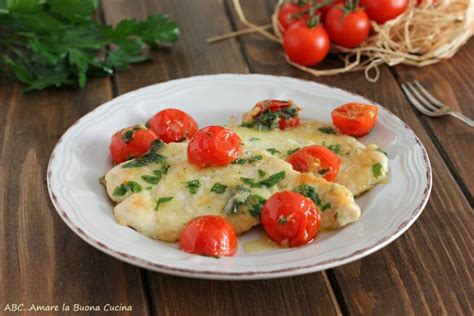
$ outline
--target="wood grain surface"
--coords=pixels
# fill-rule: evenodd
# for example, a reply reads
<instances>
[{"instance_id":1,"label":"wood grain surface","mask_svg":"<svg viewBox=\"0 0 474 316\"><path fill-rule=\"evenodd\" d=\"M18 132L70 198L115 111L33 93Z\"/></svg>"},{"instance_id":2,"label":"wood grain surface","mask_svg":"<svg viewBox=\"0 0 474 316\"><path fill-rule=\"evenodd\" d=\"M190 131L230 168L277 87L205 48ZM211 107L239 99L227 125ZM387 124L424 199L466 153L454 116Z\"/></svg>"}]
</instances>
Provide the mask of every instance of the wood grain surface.
<instances>
[{"instance_id":1,"label":"wood grain surface","mask_svg":"<svg viewBox=\"0 0 474 316\"><path fill-rule=\"evenodd\" d=\"M134 315L468 315L474 314L473 255L472 193L474 186L474 172L470 158L474 155L473 130L451 117L432 119L424 117L410 106L400 88L400 82L417 79L449 106L474 118L473 67L474 41L470 41L452 60L420 69L402 66L391 69L382 66L380 80L374 84L367 82L362 73L315 78L286 64L280 46L256 35L248 35L210 45L206 44L206 38L244 27L237 19L230 0L102 0L103 19L111 25L126 17L143 18L152 13L165 12L178 21L182 33L178 41L171 49L153 52L154 61L133 66L112 78L92 79L85 89L59 89L23 94L19 85L0 80L0 252L0 315L6 304L39 304L132 305ZM211 73L261 73L290 76L332 85L363 95L384 105L408 124L417 134L427 149L433 169L433 191L425 211L408 231L387 247L363 259L328 271L274 280L234 282L195 280L165 275L140 269L112 258L91 247L70 231L57 215L49 199L45 181L47 164L54 145L67 128L81 116L113 97L144 86L177 78ZM275 1L241 0L249 19L258 24L268 23ZM339 61L333 56L324 64L335 65Z\"/></svg>"}]
</instances>

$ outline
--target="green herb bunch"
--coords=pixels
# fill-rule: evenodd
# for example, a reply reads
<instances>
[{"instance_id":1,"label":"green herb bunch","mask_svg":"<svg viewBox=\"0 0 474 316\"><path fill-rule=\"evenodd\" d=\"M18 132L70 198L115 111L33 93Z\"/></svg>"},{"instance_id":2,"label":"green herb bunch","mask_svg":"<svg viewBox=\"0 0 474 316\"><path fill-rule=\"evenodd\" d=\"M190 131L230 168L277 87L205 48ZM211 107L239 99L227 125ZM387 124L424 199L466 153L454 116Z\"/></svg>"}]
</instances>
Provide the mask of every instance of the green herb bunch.
<instances>
[{"instance_id":1,"label":"green herb bunch","mask_svg":"<svg viewBox=\"0 0 474 316\"><path fill-rule=\"evenodd\" d=\"M97 21L93 16L99 4L99 0L0 0L0 70L11 74L19 81L26 85L25 91L39 90L50 87L73 86L85 87L87 77L112 75L115 70L122 70L132 63L144 62L150 58L144 51L146 46L154 48L164 45L169 45L177 40L179 30L176 23L163 14L153 15L142 21L134 19L123 20L114 27L105 25Z\"/></svg>"}]
</instances>

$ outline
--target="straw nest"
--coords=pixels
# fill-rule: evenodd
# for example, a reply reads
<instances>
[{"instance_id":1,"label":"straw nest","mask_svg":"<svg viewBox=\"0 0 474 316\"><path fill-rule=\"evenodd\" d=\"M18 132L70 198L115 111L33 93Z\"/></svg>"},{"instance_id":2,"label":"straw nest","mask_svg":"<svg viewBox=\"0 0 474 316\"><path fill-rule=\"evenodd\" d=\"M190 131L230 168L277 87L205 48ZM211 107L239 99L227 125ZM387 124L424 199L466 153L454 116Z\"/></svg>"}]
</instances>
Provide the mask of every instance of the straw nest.
<instances>
[{"instance_id":1,"label":"straw nest","mask_svg":"<svg viewBox=\"0 0 474 316\"><path fill-rule=\"evenodd\" d=\"M287 59L288 63L304 71L317 76L331 75L353 71L359 71L364 70L366 78L370 81L377 81L379 74L378 65L385 64L392 66L399 64L404 64L421 67L439 62L452 57L468 40L474 33L474 0L423 0L422 4L416 6L416 0L410 0L409 8L404 14L382 25L372 22L372 33L366 43L356 49L348 49L332 45L332 52L339 54L344 63L342 68L319 70L302 66L294 63ZM248 21L242 8L239 0L233 0L234 7L241 21L253 31L258 33L270 40L282 43L283 35L277 17L277 13L284 0L279 0L272 16L273 33L267 31L268 28L256 25Z\"/></svg>"}]
</instances>

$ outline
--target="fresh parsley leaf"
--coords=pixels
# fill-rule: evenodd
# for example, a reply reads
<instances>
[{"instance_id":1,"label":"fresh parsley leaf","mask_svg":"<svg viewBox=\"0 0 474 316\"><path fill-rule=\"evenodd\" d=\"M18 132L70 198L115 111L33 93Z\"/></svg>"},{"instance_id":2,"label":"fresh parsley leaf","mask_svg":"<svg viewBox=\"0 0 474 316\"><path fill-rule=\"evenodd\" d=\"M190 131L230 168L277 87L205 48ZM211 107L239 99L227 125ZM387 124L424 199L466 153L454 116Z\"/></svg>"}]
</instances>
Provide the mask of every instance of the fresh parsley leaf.
<instances>
[{"instance_id":1,"label":"fresh parsley leaf","mask_svg":"<svg viewBox=\"0 0 474 316\"><path fill-rule=\"evenodd\" d=\"M124 196L128 191L128 186L125 184L123 183L119 185L114 189L113 194L115 196Z\"/></svg>"},{"instance_id":2,"label":"fresh parsley leaf","mask_svg":"<svg viewBox=\"0 0 474 316\"><path fill-rule=\"evenodd\" d=\"M269 188L275 185L281 180L285 178L285 171L281 171L272 175L268 178L264 180L260 181L260 184L268 188Z\"/></svg>"},{"instance_id":3,"label":"fresh parsley leaf","mask_svg":"<svg viewBox=\"0 0 474 316\"><path fill-rule=\"evenodd\" d=\"M264 177L266 174L266 172L260 169L259 168L258 173L260 177Z\"/></svg>"},{"instance_id":4,"label":"fresh parsley leaf","mask_svg":"<svg viewBox=\"0 0 474 316\"><path fill-rule=\"evenodd\" d=\"M294 153L299 150L301 149L298 147L287 151L287 154L290 155Z\"/></svg>"},{"instance_id":5,"label":"fresh parsley leaf","mask_svg":"<svg viewBox=\"0 0 474 316\"><path fill-rule=\"evenodd\" d=\"M167 202L171 201L174 198L172 197L162 197L158 199L157 204L156 202L155 210L158 211L160 205Z\"/></svg>"},{"instance_id":6,"label":"fresh parsley leaf","mask_svg":"<svg viewBox=\"0 0 474 316\"><path fill-rule=\"evenodd\" d=\"M278 222L280 224L286 224L288 222L288 218L287 216L283 216L283 215L279 217Z\"/></svg>"},{"instance_id":7,"label":"fresh parsley leaf","mask_svg":"<svg viewBox=\"0 0 474 316\"><path fill-rule=\"evenodd\" d=\"M50 87L73 86L84 87L89 76L102 76L113 75L116 70L124 69L130 64L148 60L151 56L145 53L146 46L154 48L163 45L168 45L176 41L179 31L176 23L163 14L153 15L141 22L135 19L123 20L114 27L105 25L93 19L98 6L99 0L0 0L0 23L1 27L0 46L0 67L6 70L19 81L25 84L25 91L39 90Z\"/></svg>"},{"instance_id":8,"label":"fresh parsley leaf","mask_svg":"<svg viewBox=\"0 0 474 316\"><path fill-rule=\"evenodd\" d=\"M324 146L333 152L338 155L341 155L342 153L342 145L340 144L331 144L327 146Z\"/></svg>"},{"instance_id":9,"label":"fresh parsley leaf","mask_svg":"<svg viewBox=\"0 0 474 316\"><path fill-rule=\"evenodd\" d=\"M186 181L186 186L191 194L196 194L198 190L201 185L200 181L198 180L192 180L187 182Z\"/></svg>"},{"instance_id":10,"label":"fresh parsley leaf","mask_svg":"<svg viewBox=\"0 0 474 316\"><path fill-rule=\"evenodd\" d=\"M266 200L262 197L258 195L254 194L248 196L245 202L249 210L249 214L254 217L256 218L260 218L261 212L262 207Z\"/></svg>"},{"instance_id":11,"label":"fresh parsley leaf","mask_svg":"<svg viewBox=\"0 0 474 316\"><path fill-rule=\"evenodd\" d=\"M141 192L142 190L142 186L136 182L134 181L129 181L128 180L127 185L131 192L136 193Z\"/></svg>"},{"instance_id":12,"label":"fresh parsley leaf","mask_svg":"<svg viewBox=\"0 0 474 316\"><path fill-rule=\"evenodd\" d=\"M242 165L246 163L246 159L243 159L239 158L234 160L230 163L233 164L237 164Z\"/></svg>"},{"instance_id":13,"label":"fresh parsley leaf","mask_svg":"<svg viewBox=\"0 0 474 316\"><path fill-rule=\"evenodd\" d=\"M215 183L212 187L210 191L219 194L221 194L225 192L227 188L228 187L220 183Z\"/></svg>"},{"instance_id":14,"label":"fresh parsley leaf","mask_svg":"<svg viewBox=\"0 0 474 316\"><path fill-rule=\"evenodd\" d=\"M236 159L230 163L235 164L237 164L242 165L246 163L250 163L249 164L260 160L263 159L263 156L259 155L256 155L246 159L240 158Z\"/></svg>"},{"instance_id":15,"label":"fresh parsley leaf","mask_svg":"<svg viewBox=\"0 0 474 316\"><path fill-rule=\"evenodd\" d=\"M383 172L383 168L381 164L379 163L375 163L377 164L373 164L372 167L373 176L376 178L378 178L382 176Z\"/></svg>"},{"instance_id":16,"label":"fresh parsley leaf","mask_svg":"<svg viewBox=\"0 0 474 316\"><path fill-rule=\"evenodd\" d=\"M255 182L255 180L250 178L241 177L241 181L245 184L251 187L252 188L256 188L261 187L261 184L259 182Z\"/></svg>"},{"instance_id":17,"label":"fresh parsley leaf","mask_svg":"<svg viewBox=\"0 0 474 316\"><path fill-rule=\"evenodd\" d=\"M336 134L336 130L334 128L330 127L322 127L318 129L321 132L327 134Z\"/></svg>"},{"instance_id":18,"label":"fresh parsley leaf","mask_svg":"<svg viewBox=\"0 0 474 316\"><path fill-rule=\"evenodd\" d=\"M266 149L266 150L273 155L280 153L280 151L279 151L274 148L270 148Z\"/></svg>"},{"instance_id":19,"label":"fresh parsley leaf","mask_svg":"<svg viewBox=\"0 0 474 316\"><path fill-rule=\"evenodd\" d=\"M141 157L136 158L122 165L122 168L137 168L145 166L154 163L161 163L165 162L166 158L165 156L152 152L149 153Z\"/></svg>"},{"instance_id":20,"label":"fresh parsley leaf","mask_svg":"<svg viewBox=\"0 0 474 316\"><path fill-rule=\"evenodd\" d=\"M156 176L144 175L143 177L142 175L142 179L146 182L150 184L153 184L154 185L159 183L160 179L160 178Z\"/></svg>"},{"instance_id":21,"label":"fresh parsley leaf","mask_svg":"<svg viewBox=\"0 0 474 316\"><path fill-rule=\"evenodd\" d=\"M124 183L123 183L118 186L114 189L113 194L115 196L122 196L126 195L129 191L135 193L141 192L142 190L142 186L136 182L134 181L129 181Z\"/></svg>"},{"instance_id":22,"label":"fresh parsley leaf","mask_svg":"<svg viewBox=\"0 0 474 316\"><path fill-rule=\"evenodd\" d=\"M331 204L329 203L323 204L319 196L316 192L314 187L304 184L299 186L293 191L300 194L312 200L320 209L323 212L331 208Z\"/></svg>"}]
</instances>

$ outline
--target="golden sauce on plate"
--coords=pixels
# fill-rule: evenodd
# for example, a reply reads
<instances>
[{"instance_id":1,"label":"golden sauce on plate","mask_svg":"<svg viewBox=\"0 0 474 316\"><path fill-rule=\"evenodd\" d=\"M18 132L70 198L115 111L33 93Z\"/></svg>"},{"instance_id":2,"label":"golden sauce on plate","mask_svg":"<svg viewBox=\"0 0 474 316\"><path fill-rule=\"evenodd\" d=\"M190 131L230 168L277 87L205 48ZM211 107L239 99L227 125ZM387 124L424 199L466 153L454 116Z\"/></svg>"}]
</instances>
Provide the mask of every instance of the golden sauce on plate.
<instances>
[{"instance_id":1,"label":"golden sauce on plate","mask_svg":"<svg viewBox=\"0 0 474 316\"><path fill-rule=\"evenodd\" d=\"M278 246L278 245L272 242L265 233L260 233L260 237L258 239L245 243L243 246L244 251L248 254L255 254L259 253L272 251L277 250L282 248Z\"/></svg>"}]
</instances>

